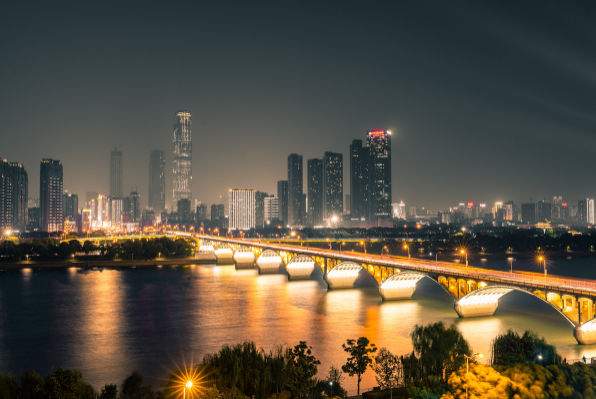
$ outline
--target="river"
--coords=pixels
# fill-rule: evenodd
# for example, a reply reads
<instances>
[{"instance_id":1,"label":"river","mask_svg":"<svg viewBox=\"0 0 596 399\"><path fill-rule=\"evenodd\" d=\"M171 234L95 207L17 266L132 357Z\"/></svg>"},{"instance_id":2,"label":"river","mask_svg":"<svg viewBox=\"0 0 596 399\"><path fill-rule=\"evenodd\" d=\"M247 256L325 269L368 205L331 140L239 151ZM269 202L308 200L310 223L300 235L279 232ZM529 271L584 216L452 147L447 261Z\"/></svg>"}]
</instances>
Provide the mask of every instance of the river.
<instances>
[{"instance_id":1,"label":"river","mask_svg":"<svg viewBox=\"0 0 596 399\"><path fill-rule=\"evenodd\" d=\"M461 320L454 311L452 298L435 283L427 279L421 280L411 301L383 302L375 288L329 291L321 277L311 281L288 281L286 274L258 276L257 270L235 270L234 266L192 265L183 267L157 267L115 270L41 269L12 270L0 272L0 373L34 369L43 375L58 367L81 370L86 381L98 388L107 383L118 383L133 370L141 371L152 386L158 386L169 371L184 363L198 362L203 355L216 351L225 343L232 344L250 340L267 350L283 345L290 346L306 340L321 363L320 378L327 373L329 366L341 366L347 357L341 346L348 338L367 337L379 347L386 347L397 355L412 352L410 333L415 326L441 321L458 326L474 350L489 354L491 341L496 335L512 329L521 333L527 329L537 332L557 347L560 354L568 359L596 356L596 346L579 346L573 336L573 328L559 313L537 298L515 291L503 297L494 316ZM596 271L594 257L549 261L549 274L594 278ZM472 265L508 270L509 264L505 259L482 262L479 258ZM513 266L541 272L531 261L519 261ZM368 371L362 384L364 388L375 386L373 373ZM346 376L345 387L354 390L357 380Z\"/></svg>"}]
</instances>

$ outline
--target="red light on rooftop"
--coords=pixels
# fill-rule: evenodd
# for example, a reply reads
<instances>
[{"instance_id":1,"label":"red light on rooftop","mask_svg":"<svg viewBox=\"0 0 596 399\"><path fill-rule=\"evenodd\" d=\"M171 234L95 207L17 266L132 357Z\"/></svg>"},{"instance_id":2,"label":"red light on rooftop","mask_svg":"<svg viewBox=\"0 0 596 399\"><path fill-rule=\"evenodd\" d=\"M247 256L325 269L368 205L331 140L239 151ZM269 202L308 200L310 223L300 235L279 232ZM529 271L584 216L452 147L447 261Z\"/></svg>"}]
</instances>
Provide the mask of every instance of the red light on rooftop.
<instances>
[{"instance_id":1,"label":"red light on rooftop","mask_svg":"<svg viewBox=\"0 0 596 399\"><path fill-rule=\"evenodd\" d=\"M561 206L563 207L567 207L568 206L567 203L562 203Z\"/></svg>"},{"instance_id":2,"label":"red light on rooftop","mask_svg":"<svg viewBox=\"0 0 596 399\"><path fill-rule=\"evenodd\" d=\"M385 131L383 130L374 130L369 132L370 135L381 135L385 134Z\"/></svg>"},{"instance_id":3,"label":"red light on rooftop","mask_svg":"<svg viewBox=\"0 0 596 399\"><path fill-rule=\"evenodd\" d=\"M474 202L468 202L467 205L469 207L473 207L474 206Z\"/></svg>"}]
</instances>

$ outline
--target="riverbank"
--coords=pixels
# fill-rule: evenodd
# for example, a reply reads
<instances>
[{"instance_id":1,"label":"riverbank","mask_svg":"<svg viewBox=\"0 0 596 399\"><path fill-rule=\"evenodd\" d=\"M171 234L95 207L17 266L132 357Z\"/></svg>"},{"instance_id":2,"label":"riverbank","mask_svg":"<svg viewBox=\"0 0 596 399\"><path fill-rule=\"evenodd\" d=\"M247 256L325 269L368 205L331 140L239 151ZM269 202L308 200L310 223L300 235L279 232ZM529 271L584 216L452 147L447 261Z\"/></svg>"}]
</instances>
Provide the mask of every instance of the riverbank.
<instances>
[{"instance_id":1,"label":"riverbank","mask_svg":"<svg viewBox=\"0 0 596 399\"><path fill-rule=\"evenodd\" d=\"M196 254L193 258L170 259L136 260L94 260L76 261L78 260L56 262L52 261L44 262L28 261L8 263L0 263L0 270L36 268L36 269L49 268L68 268L72 267L79 268L130 268L141 267L170 266L196 264L214 264L217 258L212 254Z\"/></svg>"}]
</instances>

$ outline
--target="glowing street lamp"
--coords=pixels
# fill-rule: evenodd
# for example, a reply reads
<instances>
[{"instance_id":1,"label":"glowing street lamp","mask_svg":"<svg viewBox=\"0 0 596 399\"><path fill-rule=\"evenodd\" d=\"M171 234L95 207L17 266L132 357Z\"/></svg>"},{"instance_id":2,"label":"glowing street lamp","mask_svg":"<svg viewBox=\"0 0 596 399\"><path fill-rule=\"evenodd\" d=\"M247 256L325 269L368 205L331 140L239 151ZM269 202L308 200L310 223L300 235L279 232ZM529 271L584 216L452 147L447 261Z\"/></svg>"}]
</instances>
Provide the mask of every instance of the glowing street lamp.
<instances>
[{"instance_id":1,"label":"glowing street lamp","mask_svg":"<svg viewBox=\"0 0 596 399\"><path fill-rule=\"evenodd\" d=\"M508 257L510 258L506 259L510 261L510 272L512 275L512 264L515 259L512 257Z\"/></svg>"},{"instance_id":2,"label":"glowing street lamp","mask_svg":"<svg viewBox=\"0 0 596 399\"><path fill-rule=\"evenodd\" d=\"M382 249L382 252L381 257L383 258L384 251L388 251L387 245L386 247L385 245Z\"/></svg>"},{"instance_id":3,"label":"glowing street lamp","mask_svg":"<svg viewBox=\"0 0 596 399\"><path fill-rule=\"evenodd\" d=\"M466 269L468 266L468 255L466 250L462 248L460 251L460 253L463 257L465 254L466 264Z\"/></svg>"},{"instance_id":4,"label":"glowing street lamp","mask_svg":"<svg viewBox=\"0 0 596 399\"><path fill-rule=\"evenodd\" d=\"M365 255L367 252L366 246L364 241L361 241L360 244L361 245L365 248L364 249Z\"/></svg>"},{"instance_id":5,"label":"glowing street lamp","mask_svg":"<svg viewBox=\"0 0 596 399\"><path fill-rule=\"evenodd\" d=\"M411 258L410 253L409 246L406 244L404 244L403 248L408 251L408 257Z\"/></svg>"},{"instance_id":6,"label":"glowing street lamp","mask_svg":"<svg viewBox=\"0 0 596 399\"><path fill-rule=\"evenodd\" d=\"M468 382L469 364L469 360L473 360L476 357L482 358L484 355L483 353L477 353L470 356L468 356L464 354L464 356L466 359L466 399L468 398Z\"/></svg>"},{"instance_id":7,"label":"glowing street lamp","mask_svg":"<svg viewBox=\"0 0 596 399\"><path fill-rule=\"evenodd\" d=\"M438 265L438 254L442 252L438 251L436 252L436 256L435 267L439 266Z\"/></svg>"},{"instance_id":8,"label":"glowing street lamp","mask_svg":"<svg viewBox=\"0 0 596 399\"><path fill-rule=\"evenodd\" d=\"M189 380L184 387L184 399L185 399L186 395L186 390L188 389L190 392L190 388L191 389L193 385L192 381Z\"/></svg>"},{"instance_id":9,"label":"glowing street lamp","mask_svg":"<svg viewBox=\"0 0 596 399\"><path fill-rule=\"evenodd\" d=\"M538 258L539 265L541 263L543 263L544 271L544 277L546 281L547 275L546 262L546 258L542 255L541 254Z\"/></svg>"},{"instance_id":10,"label":"glowing street lamp","mask_svg":"<svg viewBox=\"0 0 596 399\"><path fill-rule=\"evenodd\" d=\"M333 398L333 381L331 381L329 382L331 389L331 398Z\"/></svg>"}]
</instances>

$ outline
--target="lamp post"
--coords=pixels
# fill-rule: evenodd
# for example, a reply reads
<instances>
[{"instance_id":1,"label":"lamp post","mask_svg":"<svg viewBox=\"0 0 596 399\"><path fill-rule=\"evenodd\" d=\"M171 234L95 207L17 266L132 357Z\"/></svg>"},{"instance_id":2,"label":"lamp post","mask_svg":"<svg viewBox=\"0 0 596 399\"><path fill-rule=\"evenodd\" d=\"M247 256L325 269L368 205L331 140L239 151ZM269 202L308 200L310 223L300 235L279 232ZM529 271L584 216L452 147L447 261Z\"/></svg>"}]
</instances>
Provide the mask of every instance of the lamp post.
<instances>
[{"instance_id":1,"label":"lamp post","mask_svg":"<svg viewBox=\"0 0 596 399\"><path fill-rule=\"evenodd\" d=\"M409 260L411 258L410 253L409 246L406 244L404 244L403 248L408 251L408 256Z\"/></svg>"},{"instance_id":2,"label":"lamp post","mask_svg":"<svg viewBox=\"0 0 596 399\"><path fill-rule=\"evenodd\" d=\"M360 244L361 245L363 246L365 254L367 253L367 251L366 246L364 241L361 241Z\"/></svg>"},{"instance_id":3,"label":"lamp post","mask_svg":"<svg viewBox=\"0 0 596 399\"><path fill-rule=\"evenodd\" d=\"M381 259L382 257L383 259L383 254L385 250L388 250L387 247L388 246L384 246L382 249Z\"/></svg>"},{"instance_id":4,"label":"lamp post","mask_svg":"<svg viewBox=\"0 0 596 399\"><path fill-rule=\"evenodd\" d=\"M435 266L437 269L438 265L438 254L442 252L439 251L437 252L436 253L436 257Z\"/></svg>"},{"instance_id":5,"label":"lamp post","mask_svg":"<svg viewBox=\"0 0 596 399\"><path fill-rule=\"evenodd\" d=\"M547 277L546 261L545 257L542 255L541 254L538 258L539 263L543 263L544 270L544 274L545 282Z\"/></svg>"},{"instance_id":6,"label":"lamp post","mask_svg":"<svg viewBox=\"0 0 596 399\"><path fill-rule=\"evenodd\" d=\"M333 381L331 381L329 382L331 389L331 398L333 398Z\"/></svg>"},{"instance_id":7,"label":"lamp post","mask_svg":"<svg viewBox=\"0 0 596 399\"><path fill-rule=\"evenodd\" d=\"M515 259L513 257L509 257L508 259L510 262L510 274L512 274L512 264Z\"/></svg>"},{"instance_id":8,"label":"lamp post","mask_svg":"<svg viewBox=\"0 0 596 399\"><path fill-rule=\"evenodd\" d=\"M468 398L468 382L469 364L469 360L473 360L475 357L479 357L481 358L485 355L482 353L477 353L470 356L468 356L464 354L464 356L466 359L466 399Z\"/></svg>"},{"instance_id":9,"label":"lamp post","mask_svg":"<svg viewBox=\"0 0 596 399\"><path fill-rule=\"evenodd\" d=\"M466 269L468 266L468 256L467 251L464 250L466 249L461 249L460 253L463 255L465 255L466 263Z\"/></svg>"},{"instance_id":10,"label":"lamp post","mask_svg":"<svg viewBox=\"0 0 596 399\"><path fill-rule=\"evenodd\" d=\"M186 397L186 392L187 388L189 390L191 389L193 385L192 381L188 381L184 387L183 389L184 393L183 398L185 399Z\"/></svg>"}]
</instances>

